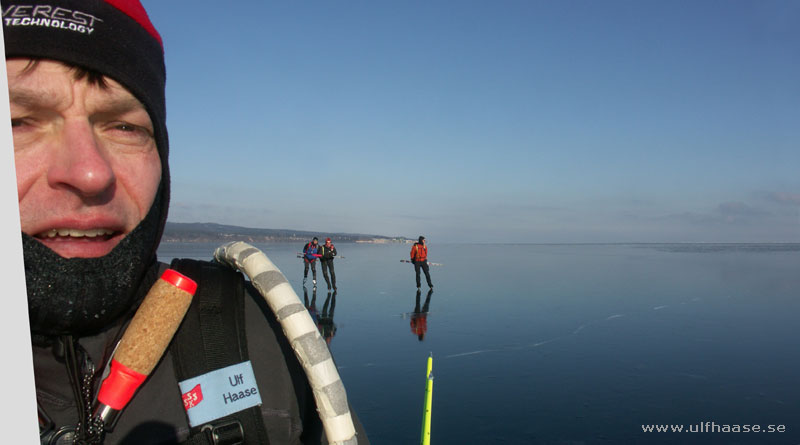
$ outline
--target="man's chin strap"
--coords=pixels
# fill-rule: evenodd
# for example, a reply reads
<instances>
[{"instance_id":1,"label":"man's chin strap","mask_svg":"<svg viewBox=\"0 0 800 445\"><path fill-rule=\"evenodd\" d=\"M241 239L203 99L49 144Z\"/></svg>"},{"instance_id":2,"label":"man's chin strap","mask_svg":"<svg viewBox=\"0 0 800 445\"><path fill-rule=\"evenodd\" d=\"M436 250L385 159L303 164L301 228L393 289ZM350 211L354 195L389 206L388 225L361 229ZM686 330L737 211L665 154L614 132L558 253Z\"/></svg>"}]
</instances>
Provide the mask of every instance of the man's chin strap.
<instances>
[{"instance_id":1,"label":"man's chin strap","mask_svg":"<svg viewBox=\"0 0 800 445\"><path fill-rule=\"evenodd\" d=\"M160 233L161 201L159 193L146 218L108 254L98 258L63 258L34 238L23 233L22 238L31 331L35 336L51 336L67 334L79 336L98 332L132 309L136 301L141 300L148 286L141 286L143 277L148 271L155 276L157 267L155 253Z\"/></svg>"}]
</instances>

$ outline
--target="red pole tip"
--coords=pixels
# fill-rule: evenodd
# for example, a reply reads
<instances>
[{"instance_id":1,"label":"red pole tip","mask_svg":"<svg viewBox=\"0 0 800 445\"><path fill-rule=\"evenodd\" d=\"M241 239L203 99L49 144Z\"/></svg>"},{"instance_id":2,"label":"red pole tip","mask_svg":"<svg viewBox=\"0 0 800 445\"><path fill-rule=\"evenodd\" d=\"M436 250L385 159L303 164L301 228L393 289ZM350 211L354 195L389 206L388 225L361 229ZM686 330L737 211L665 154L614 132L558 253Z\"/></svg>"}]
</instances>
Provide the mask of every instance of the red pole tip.
<instances>
[{"instance_id":1,"label":"red pole tip","mask_svg":"<svg viewBox=\"0 0 800 445\"><path fill-rule=\"evenodd\" d=\"M98 396L98 401L116 410L121 410L125 407L141 384L147 376L132 370L112 359L111 368L108 376L102 383Z\"/></svg>"},{"instance_id":2,"label":"red pole tip","mask_svg":"<svg viewBox=\"0 0 800 445\"><path fill-rule=\"evenodd\" d=\"M187 277L172 269L167 269L160 278L168 282L194 296L197 288L197 283L191 279Z\"/></svg>"}]
</instances>

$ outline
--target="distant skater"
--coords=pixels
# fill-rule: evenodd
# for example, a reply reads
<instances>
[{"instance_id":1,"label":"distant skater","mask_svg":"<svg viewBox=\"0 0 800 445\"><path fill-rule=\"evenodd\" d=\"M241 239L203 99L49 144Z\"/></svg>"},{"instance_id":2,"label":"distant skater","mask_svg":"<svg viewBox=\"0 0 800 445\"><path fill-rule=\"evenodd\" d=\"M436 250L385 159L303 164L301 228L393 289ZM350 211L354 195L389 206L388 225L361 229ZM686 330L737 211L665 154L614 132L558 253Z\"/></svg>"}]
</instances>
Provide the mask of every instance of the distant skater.
<instances>
[{"instance_id":1,"label":"distant skater","mask_svg":"<svg viewBox=\"0 0 800 445\"><path fill-rule=\"evenodd\" d=\"M412 246L410 254L410 257L415 269L417 290L421 287L420 272L420 268L423 270L425 275L428 286L432 289L434 287L431 280L427 258L427 248L425 236L420 236L417 243Z\"/></svg>"},{"instance_id":2,"label":"distant skater","mask_svg":"<svg viewBox=\"0 0 800 445\"><path fill-rule=\"evenodd\" d=\"M334 269L334 258L337 254L336 247L331 243L331 238L327 237L325 243L325 244L319 247L320 258L322 273L327 285L329 291L332 286L335 291L336 289L336 277ZM328 274L328 268L330 271L330 278Z\"/></svg>"},{"instance_id":3,"label":"distant skater","mask_svg":"<svg viewBox=\"0 0 800 445\"><path fill-rule=\"evenodd\" d=\"M314 237L312 241L305 245L303 249L304 273L303 284L305 285L307 278L309 267L311 268L313 277L312 280L313 285L316 286L316 259L320 257L319 251L318 238Z\"/></svg>"}]
</instances>

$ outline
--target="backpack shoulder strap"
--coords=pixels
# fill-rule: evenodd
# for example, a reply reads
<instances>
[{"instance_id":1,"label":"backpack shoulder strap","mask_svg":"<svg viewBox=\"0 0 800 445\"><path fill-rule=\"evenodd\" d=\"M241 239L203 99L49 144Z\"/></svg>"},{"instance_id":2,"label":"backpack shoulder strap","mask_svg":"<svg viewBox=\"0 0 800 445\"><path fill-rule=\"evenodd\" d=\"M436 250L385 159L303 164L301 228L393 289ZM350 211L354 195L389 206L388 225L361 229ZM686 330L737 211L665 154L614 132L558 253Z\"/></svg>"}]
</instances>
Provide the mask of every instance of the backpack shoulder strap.
<instances>
[{"instance_id":1,"label":"backpack shoulder strap","mask_svg":"<svg viewBox=\"0 0 800 445\"><path fill-rule=\"evenodd\" d=\"M175 259L170 267L190 277L198 283L198 288L186 316L170 346L176 377L179 382L222 368L249 360L244 321L244 279L241 274L229 268L212 262L187 259ZM220 445L235 444L269 444L259 405L247 409L190 429L190 435L185 443L193 445L208 444Z\"/></svg>"}]
</instances>

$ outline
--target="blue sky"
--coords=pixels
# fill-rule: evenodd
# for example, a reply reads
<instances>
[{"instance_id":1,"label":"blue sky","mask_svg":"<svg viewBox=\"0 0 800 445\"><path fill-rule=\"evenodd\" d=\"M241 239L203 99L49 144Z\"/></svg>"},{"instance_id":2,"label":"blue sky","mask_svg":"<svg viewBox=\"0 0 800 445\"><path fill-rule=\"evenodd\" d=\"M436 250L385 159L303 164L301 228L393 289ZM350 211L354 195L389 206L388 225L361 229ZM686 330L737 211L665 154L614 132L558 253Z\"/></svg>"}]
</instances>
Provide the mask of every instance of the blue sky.
<instances>
[{"instance_id":1,"label":"blue sky","mask_svg":"<svg viewBox=\"0 0 800 445\"><path fill-rule=\"evenodd\" d=\"M145 0L145 6L165 42L168 76L167 89L173 189L171 222L214 222L256 227L428 237L433 242L800 242L800 11L797 1L498 1L472 1L220 2Z\"/></svg>"}]
</instances>

